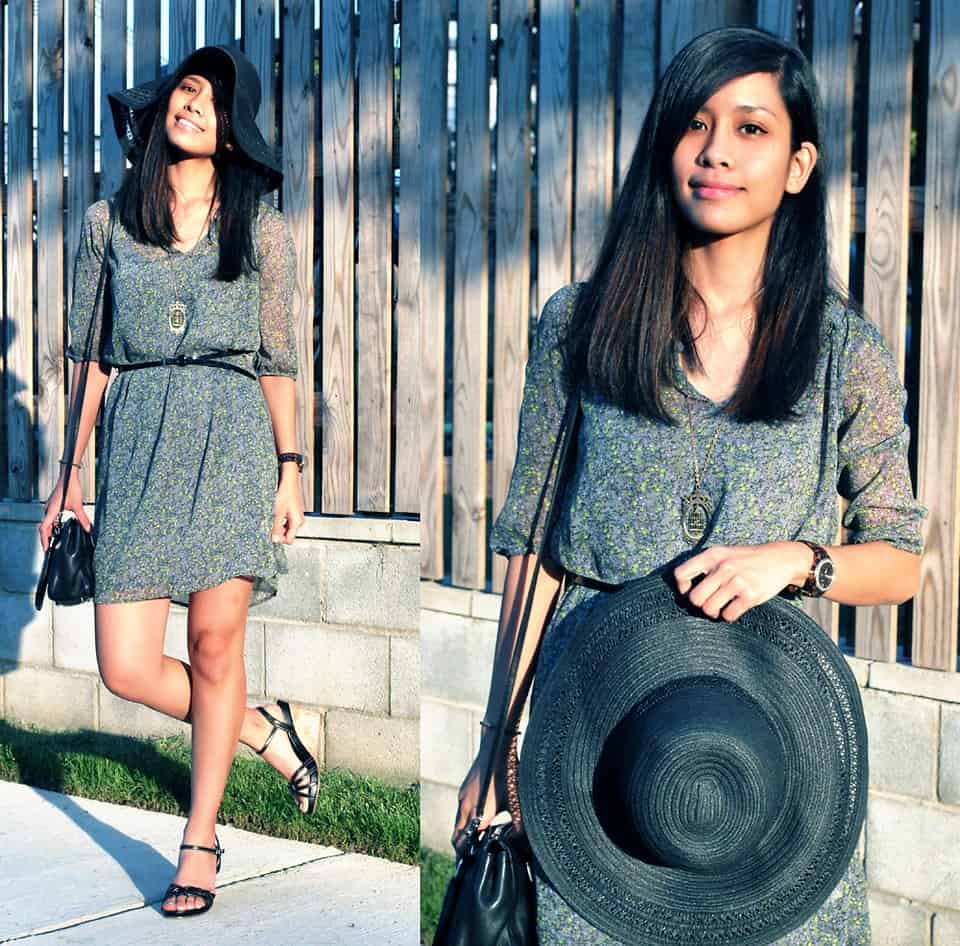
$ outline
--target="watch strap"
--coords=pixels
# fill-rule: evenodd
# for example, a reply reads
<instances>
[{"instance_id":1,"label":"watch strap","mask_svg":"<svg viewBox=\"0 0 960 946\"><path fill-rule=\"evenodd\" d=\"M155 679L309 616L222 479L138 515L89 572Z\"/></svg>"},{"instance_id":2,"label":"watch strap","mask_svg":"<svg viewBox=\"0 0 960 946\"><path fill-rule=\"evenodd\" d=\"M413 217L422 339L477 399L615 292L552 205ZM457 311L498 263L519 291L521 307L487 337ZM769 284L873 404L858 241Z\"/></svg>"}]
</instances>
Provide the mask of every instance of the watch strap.
<instances>
[{"instance_id":1,"label":"watch strap","mask_svg":"<svg viewBox=\"0 0 960 946\"><path fill-rule=\"evenodd\" d=\"M813 551L813 561L803 586L791 584L786 586L784 591L787 595L795 598L801 595L812 597L818 597L823 594L817 587L815 579L817 567L821 561L830 557L824 547L807 539L798 539Z\"/></svg>"}]
</instances>

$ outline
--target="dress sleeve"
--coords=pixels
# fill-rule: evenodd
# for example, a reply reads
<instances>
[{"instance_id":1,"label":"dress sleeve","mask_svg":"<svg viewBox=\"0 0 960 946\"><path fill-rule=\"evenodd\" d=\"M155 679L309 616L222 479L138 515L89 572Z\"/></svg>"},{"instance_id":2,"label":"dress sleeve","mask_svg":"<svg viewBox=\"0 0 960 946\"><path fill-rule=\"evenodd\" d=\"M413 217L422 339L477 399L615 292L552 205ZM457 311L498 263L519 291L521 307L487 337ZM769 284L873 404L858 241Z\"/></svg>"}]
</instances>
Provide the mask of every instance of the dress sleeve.
<instances>
[{"instance_id":1,"label":"dress sleeve","mask_svg":"<svg viewBox=\"0 0 960 946\"><path fill-rule=\"evenodd\" d=\"M570 285L559 290L548 299L541 314L527 364L519 421L517 453L506 500L493 526L490 537L490 549L504 556L528 553L539 548L548 511L549 495L546 499L536 536L531 534L538 501L544 486L547 471L564 415L568 397L568 388L563 365L562 340L571 318L576 297L576 286Z\"/></svg>"},{"instance_id":2,"label":"dress sleeve","mask_svg":"<svg viewBox=\"0 0 960 946\"><path fill-rule=\"evenodd\" d=\"M899 379L895 360L878 329L863 317L850 312L848 319L842 390L842 416L838 434L838 492L850 502L843 516L843 526L850 531L849 543L883 541L911 553L920 554L924 548L920 524L929 511L915 499L907 459L910 432L903 419L908 395Z\"/></svg>"},{"instance_id":3,"label":"dress sleeve","mask_svg":"<svg viewBox=\"0 0 960 946\"><path fill-rule=\"evenodd\" d=\"M104 199L89 206L84 215L79 242L74 259L72 300L68 318L68 344L66 352L68 358L75 362L83 359L88 332L94 319L93 337L91 350L96 361L101 349L103 322L104 300L109 290L109 284L105 282L103 294L94 313L94 306L109 224L109 205Z\"/></svg>"},{"instance_id":4,"label":"dress sleeve","mask_svg":"<svg viewBox=\"0 0 960 946\"><path fill-rule=\"evenodd\" d=\"M298 364L293 299L296 282L296 251L291 231L283 215L263 204L260 211L260 223L258 243L260 308L259 315L261 341L257 361L258 376L275 375L297 378Z\"/></svg>"}]
</instances>

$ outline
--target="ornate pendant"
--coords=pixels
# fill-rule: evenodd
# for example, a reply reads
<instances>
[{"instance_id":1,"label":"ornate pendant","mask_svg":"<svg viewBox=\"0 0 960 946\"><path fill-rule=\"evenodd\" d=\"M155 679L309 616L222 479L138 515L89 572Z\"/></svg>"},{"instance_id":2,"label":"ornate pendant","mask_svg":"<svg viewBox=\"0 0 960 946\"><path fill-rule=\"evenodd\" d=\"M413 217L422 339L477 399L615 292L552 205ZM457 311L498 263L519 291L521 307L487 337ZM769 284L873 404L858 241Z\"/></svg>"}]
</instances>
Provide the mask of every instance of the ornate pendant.
<instances>
[{"instance_id":1,"label":"ornate pendant","mask_svg":"<svg viewBox=\"0 0 960 946\"><path fill-rule=\"evenodd\" d=\"M691 543L699 541L704 535L713 513L712 501L709 495L701 489L695 489L691 494L682 497L681 510L681 525L684 538Z\"/></svg>"},{"instance_id":2,"label":"ornate pendant","mask_svg":"<svg viewBox=\"0 0 960 946\"><path fill-rule=\"evenodd\" d=\"M168 322L171 331L177 334L184 334L186 323L186 307L184 303L178 301L171 304L168 309Z\"/></svg>"}]
</instances>

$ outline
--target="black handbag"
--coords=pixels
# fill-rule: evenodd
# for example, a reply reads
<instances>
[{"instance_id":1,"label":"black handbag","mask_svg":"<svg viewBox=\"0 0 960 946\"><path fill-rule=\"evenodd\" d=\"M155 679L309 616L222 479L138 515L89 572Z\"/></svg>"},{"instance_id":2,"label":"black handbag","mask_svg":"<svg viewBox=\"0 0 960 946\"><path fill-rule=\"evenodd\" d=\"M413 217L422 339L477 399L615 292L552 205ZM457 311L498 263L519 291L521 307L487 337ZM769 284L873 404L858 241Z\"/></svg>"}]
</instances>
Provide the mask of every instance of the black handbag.
<instances>
[{"instance_id":1,"label":"black handbag","mask_svg":"<svg viewBox=\"0 0 960 946\"><path fill-rule=\"evenodd\" d=\"M509 669L505 703L500 712L495 745L482 785L476 812L483 811L495 759L507 752L507 764L514 767L513 778L508 774L511 820L503 824L492 824L481 833L479 814L467 826L453 877L447 887L432 946L534 946L537 942L535 888L532 867L532 855L525 836L519 830L521 825L515 791L516 737L505 746L510 695L513 691L542 559L559 506L558 499L575 436L575 423L580 399L575 391L570 397L537 506L529 543L532 549L547 492L551 493L548 517L527 592ZM555 467L557 472L551 489L550 482Z\"/></svg>"},{"instance_id":2,"label":"black handbag","mask_svg":"<svg viewBox=\"0 0 960 946\"><path fill-rule=\"evenodd\" d=\"M35 594L35 608L41 610L46 595L55 603L63 605L76 605L92 598L94 593L94 571L93 564L94 544L92 535L86 532L75 517L63 521L67 485L72 468L70 462L74 454L93 343L95 317L104 288L107 254L111 244L115 220L112 206L110 206L110 225L101 263L99 278L76 391L66 425L63 456L68 462L61 464L61 503L42 565Z\"/></svg>"}]
</instances>

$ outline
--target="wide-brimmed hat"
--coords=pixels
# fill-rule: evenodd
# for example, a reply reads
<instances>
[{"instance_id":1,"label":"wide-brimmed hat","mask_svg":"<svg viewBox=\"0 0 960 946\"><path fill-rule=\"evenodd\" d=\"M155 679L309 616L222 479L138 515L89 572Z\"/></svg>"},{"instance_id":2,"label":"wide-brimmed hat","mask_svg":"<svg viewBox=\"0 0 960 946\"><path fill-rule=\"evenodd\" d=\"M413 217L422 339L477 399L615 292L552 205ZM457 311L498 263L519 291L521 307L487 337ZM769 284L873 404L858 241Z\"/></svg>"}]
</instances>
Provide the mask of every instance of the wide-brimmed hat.
<instances>
[{"instance_id":1,"label":"wide-brimmed hat","mask_svg":"<svg viewBox=\"0 0 960 946\"><path fill-rule=\"evenodd\" d=\"M798 927L821 906L844 874L857 844L867 801L867 732L858 688L844 657L814 621L788 602L776 598L730 622L709 619L679 594L666 574L655 574L631 583L598 603L541 686L523 742L520 763L520 799L524 825L540 870L565 901L591 924L624 943L651 946L761 946Z\"/></svg>"},{"instance_id":2,"label":"wide-brimmed hat","mask_svg":"<svg viewBox=\"0 0 960 946\"><path fill-rule=\"evenodd\" d=\"M184 76L191 73L203 74L205 68L212 68L224 77L233 91L231 112L232 138L239 153L236 159L249 161L266 175L267 181L264 192L276 189L282 182L283 174L274 149L264 139L256 123L256 116L261 96L260 80L255 68L248 58L235 46L204 46L188 55L175 70L162 77L122 91L108 93L115 129L126 157L134 164L141 160L158 101Z\"/></svg>"}]
</instances>

